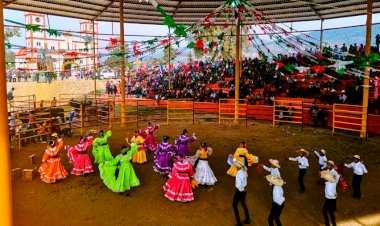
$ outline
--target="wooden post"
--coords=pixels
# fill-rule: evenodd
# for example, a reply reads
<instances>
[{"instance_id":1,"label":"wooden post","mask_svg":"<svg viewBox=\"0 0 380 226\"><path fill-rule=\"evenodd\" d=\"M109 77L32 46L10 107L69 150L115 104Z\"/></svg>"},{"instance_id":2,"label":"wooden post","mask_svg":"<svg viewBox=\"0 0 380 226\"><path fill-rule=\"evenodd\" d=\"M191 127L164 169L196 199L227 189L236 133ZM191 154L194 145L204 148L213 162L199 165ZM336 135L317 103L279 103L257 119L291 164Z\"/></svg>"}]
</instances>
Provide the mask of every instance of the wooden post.
<instances>
[{"instance_id":1,"label":"wooden post","mask_svg":"<svg viewBox=\"0 0 380 226\"><path fill-rule=\"evenodd\" d=\"M320 55L324 54L323 53L323 24L324 20L322 19L321 18L320 29Z\"/></svg>"},{"instance_id":2,"label":"wooden post","mask_svg":"<svg viewBox=\"0 0 380 226\"><path fill-rule=\"evenodd\" d=\"M169 63L168 68L168 90L172 89L171 88L171 74L170 70L171 58L171 42L170 27L169 29L169 35L168 50L168 65Z\"/></svg>"},{"instance_id":3,"label":"wooden post","mask_svg":"<svg viewBox=\"0 0 380 226\"><path fill-rule=\"evenodd\" d=\"M92 39L93 55L93 66L94 82L94 101L96 106L97 97L96 94L96 83L97 77L96 78L97 71L96 66L96 51L95 47L96 43L95 38L95 23L93 19L92 24Z\"/></svg>"},{"instance_id":4,"label":"wooden post","mask_svg":"<svg viewBox=\"0 0 380 226\"><path fill-rule=\"evenodd\" d=\"M275 128L276 118L276 101L274 98L273 105L273 128Z\"/></svg>"},{"instance_id":5,"label":"wooden post","mask_svg":"<svg viewBox=\"0 0 380 226\"><path fill-rule=\"evenodd\" d=\"M239 114L239 100L240 80L240 21L237 17L236 32L236 46L235 53L236 51L235 58L235 103L234 116L235 122L238 122Z\"/></svg>"},{"instance_id":6,"label":"wooden post","mask_svg":"<svg viewBox=\"0 0 380 226\"><path fill-rule=\"evenodd\" d=\"M121 88L120 86L121 94L121 127L124 127L125 125L125 119L126 115L125 108L125 61L124 38L124 21L123 0L119 0L119 5L120 19L119 17L120 25L120 50L123 55L121 61Z\"/></svg>"},{"instance_id":7,"label":"wooden post","mask_svg":"<svg viewBox=\"0 0 380 226\"><path fill-rule=\"evenodd\" d=\"M8 122L7 99L6 72L5 53L4 27L3 8L4 1L0 0L0 79L0 135L0 146L2 151L0 151L0 202L3 207L1 212L0 210L0 225L8 226L12 226L12 203L11 180L10 155L9 133Z\"/></svg>"},{"instance_id":8,"label":"wooden post","mask_svg":"<svg viewBox=\"0 0 380 226\"><path fill-rule=\"evenodd\" d=\"M363 99L362 108L363 106L362 113L362 123L360 137L364 139L367 135L367 116L368 108L369 90L369 86L370 66L368 61L367 63L367 67L365 68L363 82ZM366 37L365 54L366 56L370 54L371 52L371 42L372 20L372 6L373 0L368 0L367 3L367 11L366 32Z\"/></svg>"},{"instance_id":9,"label":"wooden post","mask_svg":"<svg viewBox=\"0 0 380 226\"><path fill-rule=\"evenodd\" d=\"M80 128L81 134L82 135L83 135L84 121L84 110L83 103L80 103L80 124L81 130Z\"/></svg>"}]
</instances>

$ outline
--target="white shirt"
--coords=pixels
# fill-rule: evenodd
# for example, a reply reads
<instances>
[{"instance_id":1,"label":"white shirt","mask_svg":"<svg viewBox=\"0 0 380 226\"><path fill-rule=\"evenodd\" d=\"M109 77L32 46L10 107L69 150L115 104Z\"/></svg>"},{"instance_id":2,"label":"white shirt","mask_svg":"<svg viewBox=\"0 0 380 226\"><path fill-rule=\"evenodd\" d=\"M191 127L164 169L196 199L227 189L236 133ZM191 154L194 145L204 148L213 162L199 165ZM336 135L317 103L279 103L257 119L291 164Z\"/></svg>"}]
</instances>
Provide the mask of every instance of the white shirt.
<instances>
[{"instance_id":1,"label":"white shirt","mask_svg":"<svg viewBox=\"0 0 380 226\"><path fill-rule=\"evenodd\" d=\"M345 167L349 168L353 168L354 170L354 174L359 175L363 175L364 173L368 173L368 172L364 164L363 163L359 161L360 162L354 163L356 162L353 162L349 164L345 164Z\"/></svg>"},{"instance_id":2,"label":"white shirt","mask_svg":"<svg viewBox=\"0 0 380 226\"><path fill-rule=\"evenodd\" d=\"M279 205L282 205L284 202L285 201L283 189L281 186L273 186L273 192L272 194L273 198L273 202L274 202Z\"/></svg>"},{"instance_id":3,"label":"white shirt","mask_svg":"<svg viewBox=\"0 0 380 226\"><path fill-rule=\"evenodd\" d=\"M336 189L337 184L336 183L332 183L327 181L326 183L325 181L325 197L328 199L336 199L337 196Z\"/></svg>"},{"instance_id":4,"label":"white shirt","mask_svg":"<svg viewBox=\"0 0 380 226\"><path fill-rule=\"evenodd\" d=\"M247 175L246 171L242 168L238 171L237 172L235 180L235 187L241 192L243 192L245 188L247 185Z\"/></svg>"},{"instance_id":5,"label":"white shirt","mask_svg":"<svg viewBox=\"0 0 380 226\"><path fill-rule=\"evenodd\" d=\"M328 171L333 174L334 178L336 179L336 183L338 183L339 182L340 176L338 172L333 168L332 168Z\"/></svg>"},{"instance_id":6,"label":"white shirt","mask_svg":"<svg viewBox=\"0 0 380 226\"><path fill-rule=\"evenodd\" d=\"M289 160L293 161L297 161L298 163L299 168L302 169L307 169L309 166L308 159L306 157L302 156L303 157L299 156L295 158L290 157Z\"/></svg>"},{"instance_id":7,"label":"white shirt","mask_svg":"<svg viewBox=\"0 0 380 226\"><path fill-rule=\"evenodd\" d=\"M268 167L264 165L263 164L263 168L267 171L271 173L271 175L278 177L281 177L280 172L278 168L274 168Z\"/></svg>"},{"instance_id":8,"label":"white shirt","mask_svg":"<svg viewBox=\"0 0 380 226\"><path fill-rule=\"evenodd\" d=\"M318 153L320 152L314 151L314 153L318 158L319 164L321 167L321 169L325 169L327 166L327 162L326 164L327 160L327 157L326 156L322 156Z\"/></svg>"}]
</instances>

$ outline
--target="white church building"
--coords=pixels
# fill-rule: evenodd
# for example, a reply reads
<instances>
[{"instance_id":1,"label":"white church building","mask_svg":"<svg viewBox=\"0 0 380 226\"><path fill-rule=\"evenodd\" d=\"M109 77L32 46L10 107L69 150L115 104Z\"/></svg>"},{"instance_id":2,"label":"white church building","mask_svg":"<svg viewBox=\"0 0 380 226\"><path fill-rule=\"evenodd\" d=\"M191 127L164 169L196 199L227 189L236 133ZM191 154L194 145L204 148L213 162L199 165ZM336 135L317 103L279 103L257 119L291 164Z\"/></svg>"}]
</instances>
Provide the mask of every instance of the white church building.
<instances>
[{"instance_id":1,"label":"white church building","mask_svg":"<svg viewBox=\"0 0 380 226\"><path fill-rule=\"evenodd\" d=\"M51 36L45 31L25 31L25 47L20 49L15 55L15 69L25 69L31 72L44 71L59 73L63 70L92 70L94 65L93 58L94 54L93 45L95 46L95 55L98 56L98 24L96 21L94 24L95 42L92 41L93 25L91 21L80 21L79 25L80 29L80 33L74 32L70 33L65 31L66 35L57 37ZM46 25L47 19L46 15L31 13L25 13L25 24L36 25L40 25L41 28L45 29L49 28ZM95 66L98 62L97 58L95 60Z\"/></svg>"}]
</instances>

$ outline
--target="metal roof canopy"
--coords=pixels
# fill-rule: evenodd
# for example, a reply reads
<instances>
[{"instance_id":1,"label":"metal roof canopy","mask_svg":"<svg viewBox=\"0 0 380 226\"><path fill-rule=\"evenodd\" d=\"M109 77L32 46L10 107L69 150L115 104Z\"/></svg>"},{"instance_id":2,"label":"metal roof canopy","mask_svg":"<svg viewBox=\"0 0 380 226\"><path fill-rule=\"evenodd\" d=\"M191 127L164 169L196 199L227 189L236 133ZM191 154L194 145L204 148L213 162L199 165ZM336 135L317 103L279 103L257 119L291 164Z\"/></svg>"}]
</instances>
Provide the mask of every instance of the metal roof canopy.
<instances>
[{"instance_id":1,"label":"metal roof canopy","mask_svg":"<svg viewBox=\"0 0 380 226\"><path fill-rule=\"evenodd\" d=\"M283 23L286 22L295 22L328 19L345 17L363 15L367 15L367 0L246 0L256 7L265 12L268 18L275 22ZM4 0L4 8L23 11L45 14L88 20L93 20L113 22L119 22L119 0ZM205 17L211 12L219 6L223 4L226 0L184 0L180 1L176 0L157 0L157 2L168 14L172 16L177 23L182 23L186 25L192 24ZM156 11L155 7L148 2L136 0L124 0L124 23L153 24L162 25L163 18L160 13ZM380 13L380 0L374 0L373 7L373 13ZM216 24L224 24L226 18L222 16L216 22Z\"/></svg>"}]
</instances>

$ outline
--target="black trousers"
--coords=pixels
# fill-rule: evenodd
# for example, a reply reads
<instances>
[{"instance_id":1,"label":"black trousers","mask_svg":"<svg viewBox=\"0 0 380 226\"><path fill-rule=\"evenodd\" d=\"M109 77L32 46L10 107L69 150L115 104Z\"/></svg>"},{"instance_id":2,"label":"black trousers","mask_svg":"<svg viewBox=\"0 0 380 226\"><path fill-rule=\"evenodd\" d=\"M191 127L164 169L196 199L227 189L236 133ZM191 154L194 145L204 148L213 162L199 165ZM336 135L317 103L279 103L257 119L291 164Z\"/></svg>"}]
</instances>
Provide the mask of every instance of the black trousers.
<instances>
[{"instance_id":1,"label":"black trousers","mask_svg":"<svg viewBox=\"0 0 380 226\"><path fill-rule=\"evenodd\" d=\"M353 192L353 197L359 199L361 198L361 193L360 186L362 179L362 175L353 174L352 186Z\"/></svg>"},{"instance_id":2,"label":"black trousers","mask_svg":"<svg viewBox=\"0 0 380 226\"><path fill-rule=\"evenodd\" d=\"M276 204L278 203L272 202L272 208L269 216L268 219L269 226L274 226L273 220L274 221L275 221L277 226L282 226L280 219L280 216L282 211L284 207L284 203L281 205Z\"/></svg>"},{"instance_id":3,"label":"black trousers","mask_svg":"<svg viewBox=\"0 0 380 226\"><path fill-rule=\"evenodd\" d=\"M243 208L244 208L245 216L245 220L250 220L248 209L246 205L245 198L246 200L246 192L241 192L237 189L236 189L233 200L233 207L237 224L240 224L241 222L238 209L238 204L240 201Z\"/></svg>"},{"instance_id":4,"label":"black trousers","mask_svg":"<svg viewBox=\"0 0 380 226\"><path fill-rule=\"evenodd\" d=\"M325 225L328 226L330 226L328 215L327 213L329 213L331 220L331 224L334 226L336 226L335 218L334 213L336 209L336 199L327 199L326 197L326 200L322 209L322 213L325 221Z\"/></svg>"},{"instance_id":5,"label":"black trousers","mask_svg":"<svg viewBox=\"0 0 380 226\"><path fill-rule=\"evenodd\" d=\"M305 188L303 179L306 173L306 169L299 169L299 171L298 182L300 186L300 189L303 193L305 190Z\"/></svg>"}]
</instances>

